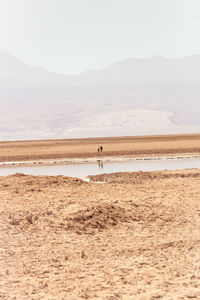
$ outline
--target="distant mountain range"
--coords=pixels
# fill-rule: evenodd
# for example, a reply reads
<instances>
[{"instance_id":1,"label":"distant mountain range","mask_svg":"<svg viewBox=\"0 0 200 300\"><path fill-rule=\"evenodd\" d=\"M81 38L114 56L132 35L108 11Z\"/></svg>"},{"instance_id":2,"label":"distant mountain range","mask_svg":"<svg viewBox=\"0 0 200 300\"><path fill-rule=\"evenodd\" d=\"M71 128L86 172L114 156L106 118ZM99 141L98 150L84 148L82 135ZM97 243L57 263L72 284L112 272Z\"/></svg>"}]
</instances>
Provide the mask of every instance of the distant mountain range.
<instances>
[{"instance_id":1,"label":"distant mountain range","mask_svg":"<svg viewBox=\"0 0 200 300\"><path fill-rule=\"evenodd\" d=\"M189 56L181 59L169 59L158 56L148 59L129 58L112 64L101 70L90 70L76 76L70 76L51 72L40 67L32 67L8 53L0 51L0 140L40 139L53 138L71 138L95 136L144 135L148 134L185 133L200 132L200 55Z\"/></svg>"}]
</instances>

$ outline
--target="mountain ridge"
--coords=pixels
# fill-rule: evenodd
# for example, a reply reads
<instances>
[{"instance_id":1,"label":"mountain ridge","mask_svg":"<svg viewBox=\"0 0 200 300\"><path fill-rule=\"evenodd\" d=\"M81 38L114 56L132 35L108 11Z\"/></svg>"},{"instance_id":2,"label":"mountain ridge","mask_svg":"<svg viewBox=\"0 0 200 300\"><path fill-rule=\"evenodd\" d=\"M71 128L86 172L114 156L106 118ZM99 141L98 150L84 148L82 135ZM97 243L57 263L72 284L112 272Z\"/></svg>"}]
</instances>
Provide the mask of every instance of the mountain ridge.
<instances>
[{"instance_id":1,"label":"mountain ridge","mask_svg":"<svg viewBox=\"0 0 200 300\"><path fill-rule=\"evenodd\" d=\"M25 68L31 68L41 70L46 72L55 74L61 76L71 77L73 78L77 76L78 77L86 73L102 71L112 67L114 66L118 66L123 64L138 63L148 63L155 62L153 63L164 62L168 62L166 63L173 62L179 62L189 60L193 60L198 58L200 65L200 54L196 54L192 55L184 56L180 58L170 58L159 55L156 55L152 57L148 58L129 57L109 64L104 67L97 69L92 69L86 70L78 74L72 75L66 73L53 71L38 65L36 66L32 66L32 65L28 63L23 61L23 60L18 58L10 53L5 51L0 51L0 67L2 64L3 60L9 60L16 64L23 66Z\"/></svg>"},{"instance_id":2,"label":"mountain ridge","mask_svg":"<svg viewBox=\"0 0 200 300\"><path fill-rule=\"evenodd\" d=\"M199 117L200 105L200 55L194 55L178 59L172 59L159 56L148 59L128 58L109 65L99 70L89 70L77 75L68 75L55 73L40 67L32 67L8 53L0 52L0 140L26 139L71 138L103 136L135 135L200 132L200 121Z\"/></svg>"}]
</instances>

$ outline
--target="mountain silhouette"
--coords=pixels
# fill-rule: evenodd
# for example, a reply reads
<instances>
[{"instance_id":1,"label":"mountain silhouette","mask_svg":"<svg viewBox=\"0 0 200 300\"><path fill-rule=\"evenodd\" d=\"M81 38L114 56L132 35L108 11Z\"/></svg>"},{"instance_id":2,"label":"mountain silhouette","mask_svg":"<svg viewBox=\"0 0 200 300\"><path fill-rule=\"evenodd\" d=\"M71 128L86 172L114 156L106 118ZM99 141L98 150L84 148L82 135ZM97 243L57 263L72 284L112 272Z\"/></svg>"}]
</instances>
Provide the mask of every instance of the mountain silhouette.
<instances>
[{"instance_id":1,"label":"mountain silhouette","mask_svg":"<svg viewBox=\"0 0 200 300\"><path fill-rule=\"evenodd\" d=\"M90 70L78 75L73 76L51 72L41 67L34 67L6 52L0 52L0 140L80 137L93 136L105 136L174 133L200 132L200 121L199 117L200 105L200 55L193 55L178 59L171 59L158 56L149 59L129 58L109 65L99 70Z\"/></svg>"}]
</instances>

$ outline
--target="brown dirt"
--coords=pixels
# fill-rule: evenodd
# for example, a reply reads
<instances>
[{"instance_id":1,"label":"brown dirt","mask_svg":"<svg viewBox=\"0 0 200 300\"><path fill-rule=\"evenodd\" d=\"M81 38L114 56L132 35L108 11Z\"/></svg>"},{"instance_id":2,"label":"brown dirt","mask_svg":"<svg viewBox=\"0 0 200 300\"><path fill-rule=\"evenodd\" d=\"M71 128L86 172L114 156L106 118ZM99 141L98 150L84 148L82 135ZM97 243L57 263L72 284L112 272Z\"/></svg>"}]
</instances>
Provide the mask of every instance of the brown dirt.
<instances>
[{"instance_id":1,"label":"brown dirt","mask_svg":"<svg viewBox=\"0 0 200 300\"><path fill-rule=\"evenodd\" d=\"M92 176L90 184L79 179L61 176L32 176L20 174L0 178L0 280L0 299L139 299L200 299L200 204L199 200L200 190L200 170L194 170L153 172L121 173L106 175Z\"/></svg>"},{"instance_id":2,"label":"brown dirt","mask_svg":"<svg viewBox=\"0 0 200 300\"><path fill-rule=\"evenodd\" d=\"M187 134L183 135L170 135L152 136L130 137L93 138L84 139L56 140L9 142L0 142L0 162L7 161L39 160L40 159L50 159L79 158L115 156L142 156L147 155L151 156L158 155L191 153L196 154L200 154L200 134ZM103 153L97 153L97 145L103 145L104 149Z\"/></svg>"}]
</instances>

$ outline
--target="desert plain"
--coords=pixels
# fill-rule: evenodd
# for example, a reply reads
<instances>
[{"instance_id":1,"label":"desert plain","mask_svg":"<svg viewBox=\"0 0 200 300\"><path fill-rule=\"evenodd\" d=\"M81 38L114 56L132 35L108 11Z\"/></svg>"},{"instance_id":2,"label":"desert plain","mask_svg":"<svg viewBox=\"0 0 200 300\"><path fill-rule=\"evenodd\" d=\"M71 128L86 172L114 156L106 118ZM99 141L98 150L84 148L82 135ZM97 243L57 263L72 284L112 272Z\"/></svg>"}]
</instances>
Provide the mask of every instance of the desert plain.
<instances>
[{"instance_id":1,"label":"desert plain","mask_svg":"<svg viewBox=\"0 0 200 300\"><path fill-rule=\"evenodd\" d=\"M183 170L103 174L90 177L90 183L78 178L62 176L37 176L18 174L0 177L0 299L153 299L200 299L200 168ZM182 135L127 138L44 141L0 142L0 162L48 159L118 156L124 157L150 155L198 155L200 148L200 135ZM97 147L101 143L104 148L103 153L97 153Z\"/></svg>"},{"instance_id":2,"label":"desert plain","mask_svg":"<svg viewBox=\"0 0 200 300\"><path fill-rule=\"evenodd\" d=\"M116 137L89 138L77 139L53 140L46 140L14 141L9 141L0 142L0 162L17 161L27 161L55 159L85 158L108 157L131 157L144 156L148 155L154 157L155 155L184 154L200 154L200 134L183 134L181 135L160 135L156 136ZM103 146L103 153L97 153L97 147L101 145Z\"/></svg>"}]
</instances>

